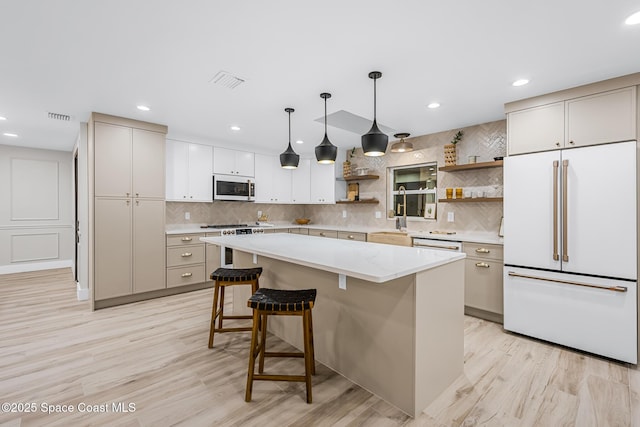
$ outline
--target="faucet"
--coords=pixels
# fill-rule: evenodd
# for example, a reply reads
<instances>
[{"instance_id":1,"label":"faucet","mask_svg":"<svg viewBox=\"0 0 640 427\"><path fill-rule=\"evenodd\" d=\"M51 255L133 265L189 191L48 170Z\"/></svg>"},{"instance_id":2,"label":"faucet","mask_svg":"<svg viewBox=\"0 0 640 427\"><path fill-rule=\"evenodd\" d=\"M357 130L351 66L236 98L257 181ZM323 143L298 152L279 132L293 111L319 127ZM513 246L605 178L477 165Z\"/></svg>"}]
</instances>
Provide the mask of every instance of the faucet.
<instances>
[{"instance_id":1,"label":"faucet","mask_svg":"<svg viewBox=\"0 0 640 427\"><path fill-rule=\"evenodd\" d=\"M399 217L396 218L396 229L401 230L406 230L407 226L407 214L406 210L407 208L406 193L406 189L403 185L398 188L398 193L403 195L403 204L398 203L397 208L398 214L402 206L403 211L403 215L401 218Z\"/></svg>"}]
</instances>

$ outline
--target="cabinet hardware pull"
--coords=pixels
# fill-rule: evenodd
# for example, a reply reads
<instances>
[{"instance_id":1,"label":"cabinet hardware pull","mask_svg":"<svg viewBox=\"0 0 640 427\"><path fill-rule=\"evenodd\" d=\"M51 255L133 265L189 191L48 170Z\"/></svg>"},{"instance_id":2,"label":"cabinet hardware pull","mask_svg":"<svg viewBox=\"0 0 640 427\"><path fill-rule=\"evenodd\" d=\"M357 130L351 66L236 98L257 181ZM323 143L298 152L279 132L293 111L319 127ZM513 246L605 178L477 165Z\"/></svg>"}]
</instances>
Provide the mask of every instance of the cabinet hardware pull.
<instances>
[{"instance_id":1,"label":"cabinet hardware pull","mask_svg":"<svg viewBox=\"0 0 640 427\"><path fill-rule=\"evenodd\" d=\"M136 193L136 197L139 197L139 193Z\"/></svg>"},{"instance_id":2,"label":"cabinet hardware pull","mask_svg":"<svg viewBox=\"0 0 640 427\"><path fill-rule=\"evenodd\" d=\"M139 206L139 200L136 200L136 205Z\"/></svg>"},{"instance_id":3,"label":"cabinet hardware pull","mask_svg":"<svg viewBox=\"0 0 640 427\"><path fill-rule=\"evenodd\" d=\"M190 237L184 237L180 240L183 241L192 241L192 238Z\"/></svg>"},{"instance_id":4,"label":"cabinet hardware pull","mask_svg":"<svg viewBox=\"0 0 640 427\"><path fill-rule=\"evenodd\" d=\"M446 246L434 245L418 243L414 243L414 246L417 247L425 247L442 249L453 250L457 251L459 248L456 246Z\"/></svg>"},{"instance_id":5,"label":"cabinet hardware pull","mask_svg":"<svg viewBox=\"0 0 640 427\"><path fill-rule=\"evenodd\" d=\"M490 266L490 265L484 262L479 262L475 264L477 268L478 267L489 268Z\"/></svg>"},{"instance_id":6,"label":"cabinet hardware pull","mask_svg":"<svg viewBox=\"0 0 640 427\"><path fill-rule=\"evenodd\" d=\"M126 202L127 207L128 206L130 205L130 201L128 199Z\"/></svg>"},{"instance_id":7,"label":"cabinet hardware pull","mask_svg":"<svg viewBox=\"0 0 640 427\"><path fill-rule=\"evenodd\" d=\"M627 287L621 286L600 286L584 283L549 278L545 278L527 275L520 274L509 270L508 275L512 277L517 277L535 280L545 281L550 282L592 288L617 292L627 292Z\"/></svg>"},{"instance_id":8,"label":"cabinet hardware pull","mask_svg":"<svg viewBox=\"0 0 640 427\"><path fill-rule=\"evenodd\" d=\"M568 247L568 166L569 160L563 160L563 198L562 213L563 221L562 228L563 226L562 235L563 233L562 240L562 262L569 262Z\"/></svg>"},{"instance_id":9,"label":"cabinet hardware pull","mask_svg":"<svg viewBox=\"0 0 640 427\"><path fill-rule=\"evenodd\" d=\"M490 253L490 250L485 248L479 248L474 251L477 253L481 253L486 254Z\"/></svg>"},{"instance_id":10,"label":"cabinet hardware pull","mask_svg":"<svg viewBox=\"0 0 640 427\"><path fill-rule=\"evenodd\" d=\"M180 276L184 278L188 277L191 277L192 275L192 273L184 273Z\"/></svg>"},{"instance_id":11,"label":"cabinet hardware pull","mask_svg":"<svg viewBox=\"0 0 640 427\"><path fill-rule=\"evenodd\" d=\"M574 141L569 141L569 144L574 144Z\"/></svg>"},{"instance_id":12,"label":"cabinet hardware pull","mask_svg":"<svg viewBox=\"0 0 640 427\"><path fill-rule=\"evenodd\" d=\"M321 235L319 236L325 237L325 233L323 232L318 233Z\"/></svg>"},{"instance_id":13,"label":"cabinet hardware pull","mask_svg":"<svg viewBox=\"0 0 640 427\"><path fill-rule=\"evenodd\" d=\"M556 159L553 163L553 256L553 261L559 261L558 244L558 171L559 163Z\"/></svg>"},{"instance_id":14,"label":"cabinet hardware pull","mask_svg":"<svg viewBox=\"0 0 640 427\"><path fill-rule=\"evenodd\" d=\"M556 142L555 145L559 147L560 146L560 142Z\"/></svg>"},{"instance_id":15,"label":"cabinet hardware pull","mask_svg":"<svg viewBox=\"0 0 640 427\"><path fill-rule=\"evenodd\" d=\"M350 235L349 234L348 239L353 239L356 237L354 235Z\"/></svg>"},{"instance_id":16,"label":"cabinet hardware pull","mask_svg":"<svg viewBox=\"0 0 640 427\"><path fill-rule=\"evenodd\" d=\"M188 252L181 254L182 257L188 257L192 256L192 253Z\"/></svg>"}]
</instances>

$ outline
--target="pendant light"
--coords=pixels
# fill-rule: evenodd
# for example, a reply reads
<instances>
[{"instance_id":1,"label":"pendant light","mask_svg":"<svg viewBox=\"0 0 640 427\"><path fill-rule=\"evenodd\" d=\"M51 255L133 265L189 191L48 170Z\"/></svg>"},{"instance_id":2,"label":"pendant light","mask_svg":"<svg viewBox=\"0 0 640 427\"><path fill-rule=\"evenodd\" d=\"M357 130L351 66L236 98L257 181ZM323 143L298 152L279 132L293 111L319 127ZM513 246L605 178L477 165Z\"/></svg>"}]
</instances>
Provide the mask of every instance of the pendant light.
<instances>
[{"instance_id":1,"label":"pendant light","mask_svg":"<svg viewBox=\"0 0 640 427\"><path fill-rule=\"evenodd\" d=\"M294 169L298 167L299 161L300 156L293 151L291 144L291 113L295 111L293 108L285 108L285 112L287 112L289 116L289 141L287 149L280 155L280 163L282 168L289 169Z\"/></svg>"},{"instance_id":2,"label":"pendant light","mask_svg":"<svg viewBox=\"0 0 640 427\"><path fill-rule=\"evenodd\" d=\"M405 142L404 138L410 137L410 133L397 133L393 135L396 138L400 138L400 142L393 144L391 148L391 152L406 152L413 151L413 144L409 142Z\"/></svg>"},{"instance_id":3,"label":"pendant light","mask_svg":"<svg viewBox=\"0 0 640 427\"><path fill-rule=\"evenodd\" d=\"M321 93L320 97L324 99L325 103L325 115L324 113L325 121L325 132L324 137L322 141L319 145L315 147L315 152L316 158L318 163L325 164L333 164L337 156L337 147L330 142L327 135L327 99L331 97L331 93Z\"/></svg>"},{"instance_id":4,"label":"pendant light","mask_svg":"<svg viewBox=\"0 0 640 427\"><path fill-rule=\"evenodd\" d=\"M384 155L388 144L388 136L382 132L380 130L377 125L376 116L376 80L382 76L382 73L378 71L371 71L368 76L374 80L374 117L372 126L368 133L361 137L361 143L365 156L380 156Z\"/></svg>"}]
</instances>

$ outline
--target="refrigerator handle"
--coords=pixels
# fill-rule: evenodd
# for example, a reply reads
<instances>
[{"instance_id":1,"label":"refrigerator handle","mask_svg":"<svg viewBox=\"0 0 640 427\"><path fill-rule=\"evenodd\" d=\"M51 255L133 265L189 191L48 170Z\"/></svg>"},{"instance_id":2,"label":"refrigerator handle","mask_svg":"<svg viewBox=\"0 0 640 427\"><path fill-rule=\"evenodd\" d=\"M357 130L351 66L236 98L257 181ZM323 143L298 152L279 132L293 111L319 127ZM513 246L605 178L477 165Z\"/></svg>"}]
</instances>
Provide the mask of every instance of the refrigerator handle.
<instances>
[{"instance_id":1,"label":"refrigerator handle","mask_svg":"<svg viewBox=\"0 0 640 427\"><path fill-rule=\"evenodd\" d=\"M563 219L562 230L562 262L569 262L568 249L568 183L568 160L563 160L563 179L562 177L563 186L562 199L563 197L562 214Z\"/></svg>"},{"instance_id":2,"label":"refrigerator handle","mask_svg":"<svg viewBox=\"0 0 640 427\"><path fill-rule=\"evenodd\" d=\"M600 286L587 283L577 282L573 281L556 279L548 277L541 277L522 274L516 273L518 272L509 271L507 276L534 280L538 280L569 285L585 287L605 290L617 292L626 292L628 291L627 287L621 286Z\"/></svg>"},{"instance_id":3,"label":"refrigerator handle","mask_svg":"<svg viewBox=\"0 0 640 427\"><path fill-rule=\"evenodd\" d=\"M558 245L558 171L559 163L556 159L553 163L553 259L557 261L559 260Z\"/></svg>"}]
</instances>

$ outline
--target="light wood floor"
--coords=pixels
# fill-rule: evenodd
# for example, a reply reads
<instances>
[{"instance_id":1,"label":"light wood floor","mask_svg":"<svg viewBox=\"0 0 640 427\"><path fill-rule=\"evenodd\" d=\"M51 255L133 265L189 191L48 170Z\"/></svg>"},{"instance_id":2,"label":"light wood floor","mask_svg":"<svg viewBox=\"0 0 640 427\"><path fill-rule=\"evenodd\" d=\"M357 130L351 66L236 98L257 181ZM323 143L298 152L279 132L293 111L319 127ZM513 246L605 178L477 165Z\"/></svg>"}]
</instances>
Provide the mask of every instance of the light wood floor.
<instances>
[{"instance_id":1,"label":"light wood floor","mask_svg":"<svg viewBox=\"0 0 640 427\"><path fill-rule=\"evenodd\" d=\"M0 276L0 402L35 403L38 411L24 414L0 412L0 426L66 426L97 425L148 426L180 425L193 426L274 426L297 425L349 426L353 425L376 426L414 425L427 426L640 426L640 372L636 368L504 332L500 325L469 317L465 321L465 373L417 419L412 419L368 392L319 364L313 382L313 405L306 404L303 383L255 382L252 403L243 402L247 364L248 333L222 334L216 337L215 349L207 349L208 329L212 293L210 289L92 312L87 302L77 302L70 270L66 270ZM300 372L303 361L269 359L265 371L274 366ZM50 405L73 405L77 412L46 414L41 411L43 402ZM109 406L109 413L78 413L80 404ZM115 413L111 403L135 404L135 412ZM288 345L271 336L269 344L284 349Z\"/></svg>"}]
</instances>

